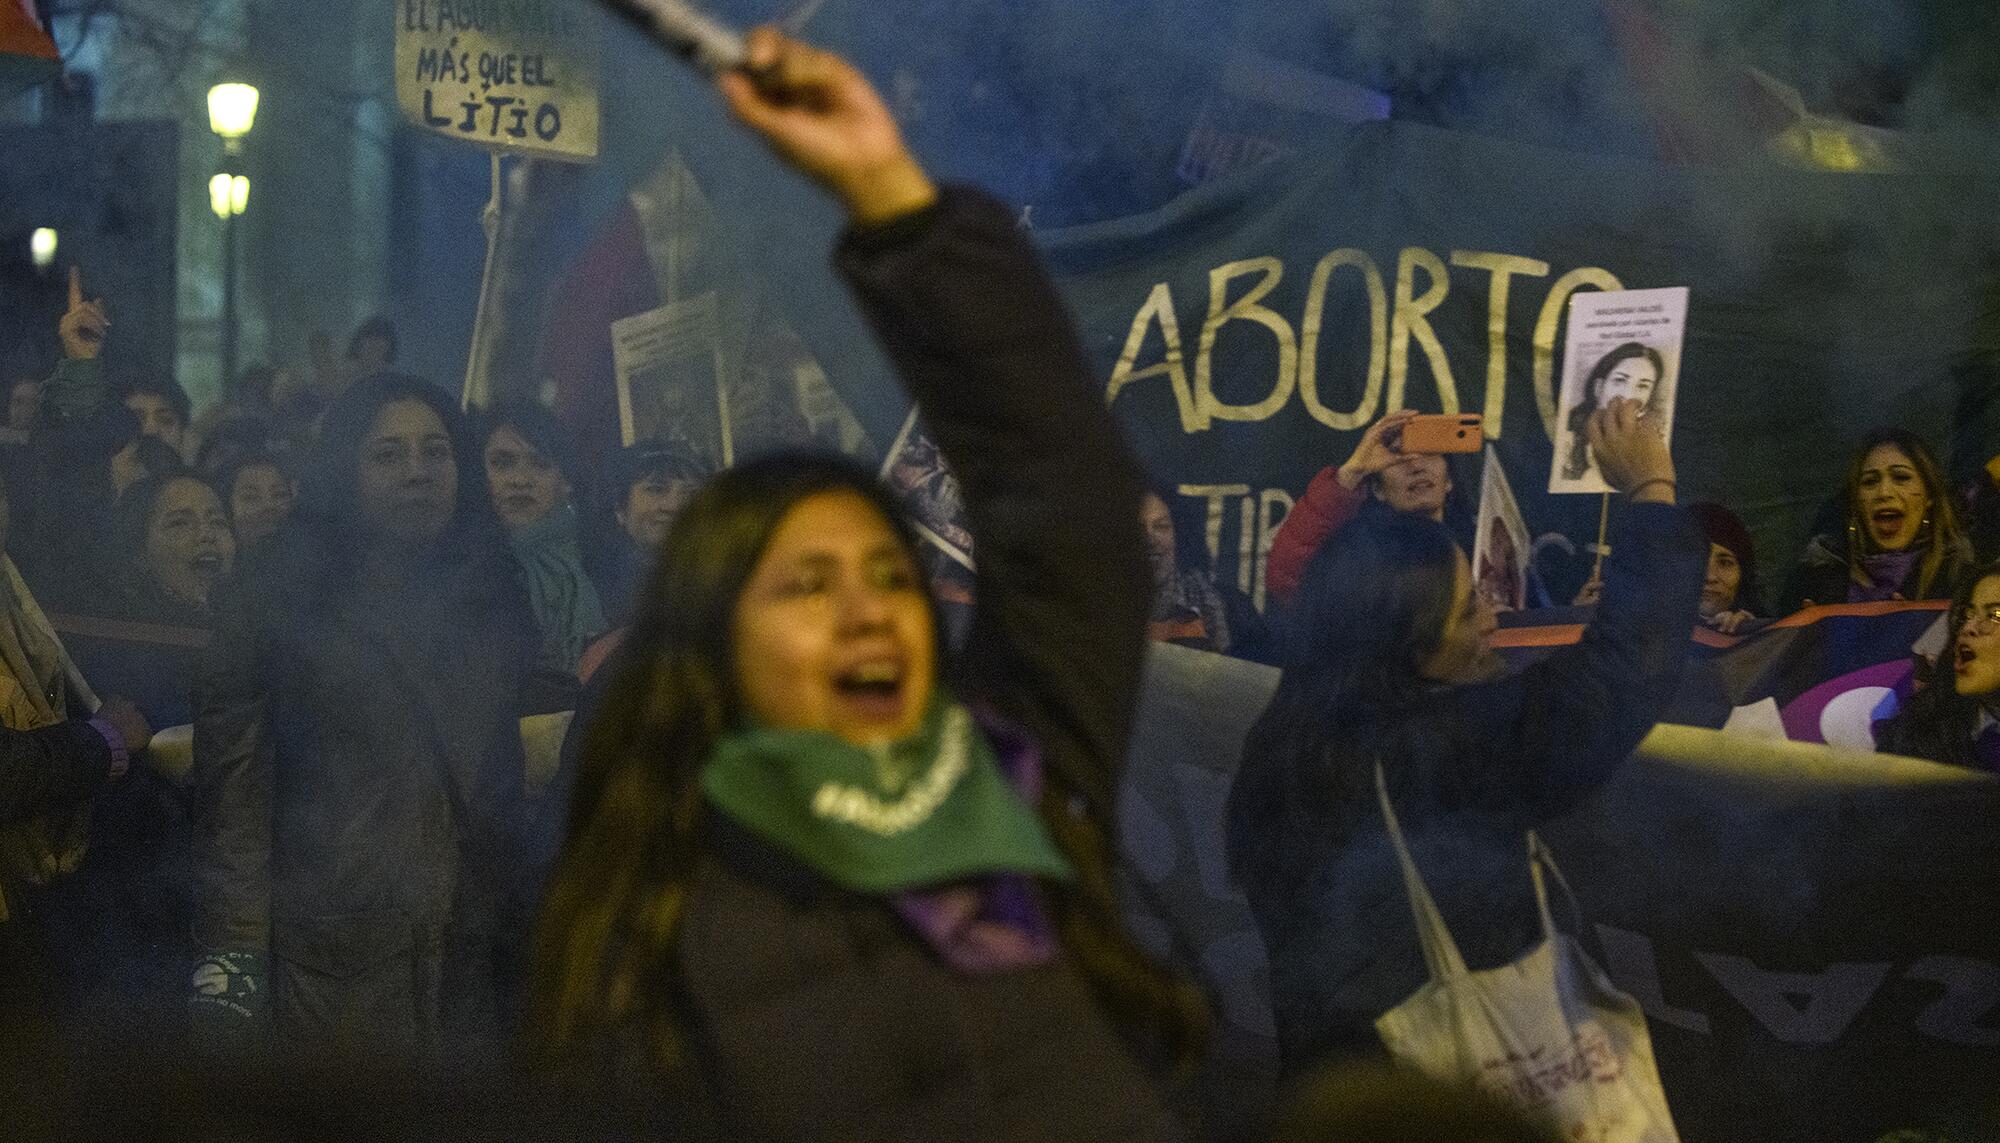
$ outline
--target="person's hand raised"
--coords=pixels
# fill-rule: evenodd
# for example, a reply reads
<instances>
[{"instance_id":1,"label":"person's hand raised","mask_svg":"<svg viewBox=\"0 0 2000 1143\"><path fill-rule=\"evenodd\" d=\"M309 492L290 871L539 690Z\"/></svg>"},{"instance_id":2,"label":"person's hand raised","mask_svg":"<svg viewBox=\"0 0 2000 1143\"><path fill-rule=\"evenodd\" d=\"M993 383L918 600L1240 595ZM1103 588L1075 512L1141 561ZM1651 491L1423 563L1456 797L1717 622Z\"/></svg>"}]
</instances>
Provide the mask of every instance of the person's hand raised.
<instances>
[{"instance_id":1,"label":"person's hand raised","mask_svg":"<svg viewBox=\"0 0 2000 1143\"><path fill-rule=\"evenodd\" d=\"M58 331L65 358L90 361L98 356L110 324L102 299L85 300L83 292L80 267L71 266L68 289L68 307L59 322Z\"/></svg>"},{"instance_id":2,"label":"person's hand raised","mask_svg":"<svg viewBox=\"0 0 2000 1143\"><path fill-rule=\"evenodd\" d=\"M1402 429L1420 413L1413 409L1403 409L1388 414L1368 427L1352 455L1341 465L1337 475L1340 482L1350 490L1359 487L1362 481L1385 470L1405 458L1405 454L1390 445L1390 440L1399 439Z\"/></svg>"},{"instance_id":3,"label":"person's hand raised","mask_svg":"<svg viewBox=\"0 0 2000 1143\"><path fill-rule=\"evenodd\" d=\"M1641 402L1619 398L1592 414L1587 427L1587 438L1604 480L1619 492L1636 494L1635 499L1672 504L1675 496L1675 468L1655 418L1644 414Z\"/></svg>"},{"instance_id":4,"label":"person's hand raised","mask_svg":"<svg viewBox=\"0 0 2000 1143\"><path fill-rule=\"evenodd\" d=\"M718 86L736 117L761 135L781 158L830 189L845 204L854 223L876 225L929 206L937 197L935 186L907 150L891 112L865 76L845 59L794 40L767 26L748 33L745 67L719 76Z\"/></svg>"}]
</instances>

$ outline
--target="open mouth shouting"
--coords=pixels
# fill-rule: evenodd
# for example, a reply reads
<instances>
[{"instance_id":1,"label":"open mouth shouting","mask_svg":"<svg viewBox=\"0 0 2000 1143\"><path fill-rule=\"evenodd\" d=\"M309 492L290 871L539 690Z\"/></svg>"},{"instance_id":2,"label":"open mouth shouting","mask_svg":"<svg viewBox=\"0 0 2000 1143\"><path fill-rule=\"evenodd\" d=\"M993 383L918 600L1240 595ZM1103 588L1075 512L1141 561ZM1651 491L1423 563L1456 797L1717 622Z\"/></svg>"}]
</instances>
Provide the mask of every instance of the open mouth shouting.
<instances>
[{"instance_id":1,"label":"open mouth shouting","mask_svg":"<svg viewBox=\"0 0 2000 1143\"><path fill-rule=\"evenodd\" d=\"M190 572L203 583L212 585L226 574L227 562L221 553L216 551L205 551L196 554L189 562Z\"/></svg>"},{"instance_id":2,"label":"open mouth shouting","mask_svg":"<svg viewBox=\"0 0 2000 1143\"><path fill-rule=\"evenodd\" d=\"M2000 692L2000 648L1996 648L1989 638L1964 633L1955 646L1953 657L1953 688L1961 696L1989 699Z\"/></svg>"},{"instance_id":3,"label":"open mouth shouting","mask_svg":"<svg viewBox=\"0 0 2000 1143\"><path fill-rule=\"evenodd\" d=\"M833 677L833 693L837 702L857 721L868 723L896 723L901 721L909 708L908 665L901 654L879 654L847 662L839 667Z\"/></svg>"},{"instance_id":4,"label":"open mouth shouting","mask_svg":"<svg viewBox=\"0 0 2000 1143\"><path fill-rule=\"evenodd\" d=\"M1915 530L1918 523L1903 507L1892 505L1879 505L1869 512L1868 523L1871 537L1879 547L1894 550L1906 547L1915 539Z\"/></svg>"}]
</instances>

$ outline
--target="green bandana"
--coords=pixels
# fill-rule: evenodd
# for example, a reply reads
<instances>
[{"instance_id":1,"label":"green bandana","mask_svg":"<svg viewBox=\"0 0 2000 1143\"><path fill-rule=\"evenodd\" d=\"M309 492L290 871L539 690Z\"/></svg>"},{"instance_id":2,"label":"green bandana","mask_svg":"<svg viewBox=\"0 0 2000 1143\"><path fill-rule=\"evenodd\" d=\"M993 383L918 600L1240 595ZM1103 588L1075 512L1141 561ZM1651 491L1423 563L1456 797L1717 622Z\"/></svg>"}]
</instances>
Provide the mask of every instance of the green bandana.
<instances>
[{"instance_id":1,"label":"green bandana","mask_svg":"<svg viewBox=\"0 0 2000 1143\"><path fill-rule=\"evenodd\" d=\"M988 873L1015 873L1067 879L1071 872L1046 835L1043 824L1004 776L992 747L965 707L941 698L934 701L919 732L906 740L872 749L855 746L823 732L753 728L721 738L701 774L702 788L710 801L733 820L789 852L836 883L856 891L881 894L944 884Z\"/></svg>"}]
</instances>

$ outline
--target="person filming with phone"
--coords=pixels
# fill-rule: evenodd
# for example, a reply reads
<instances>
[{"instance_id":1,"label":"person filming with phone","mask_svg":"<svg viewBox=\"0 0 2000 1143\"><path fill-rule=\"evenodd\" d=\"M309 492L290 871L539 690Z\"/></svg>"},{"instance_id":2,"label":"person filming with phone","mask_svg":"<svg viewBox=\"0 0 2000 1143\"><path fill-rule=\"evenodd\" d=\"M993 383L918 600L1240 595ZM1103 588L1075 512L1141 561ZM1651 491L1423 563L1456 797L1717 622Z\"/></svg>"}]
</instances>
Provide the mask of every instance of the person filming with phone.
<instances>
[{"instance_id":1,"label":"person filming with phone","mask_svg":"<svg viewBox=\"0 0 2000 1143\"><path fill-rule=\"evenodd\" d=\"M1289 603L1297 592L1307 564L1328 539L1370 507L1420 516L1444 524L1455 486L1445 452L1476 451L1482 441L1478 416L1426 416L1407 409L1392 412L1368 427L1350 458L1317 474L1274 535L1266 569L1269 592L1282 603ZM1470 529L1453 529L1466 532L1462 539L1470 541Z\"/></svg>"}]
</instances>

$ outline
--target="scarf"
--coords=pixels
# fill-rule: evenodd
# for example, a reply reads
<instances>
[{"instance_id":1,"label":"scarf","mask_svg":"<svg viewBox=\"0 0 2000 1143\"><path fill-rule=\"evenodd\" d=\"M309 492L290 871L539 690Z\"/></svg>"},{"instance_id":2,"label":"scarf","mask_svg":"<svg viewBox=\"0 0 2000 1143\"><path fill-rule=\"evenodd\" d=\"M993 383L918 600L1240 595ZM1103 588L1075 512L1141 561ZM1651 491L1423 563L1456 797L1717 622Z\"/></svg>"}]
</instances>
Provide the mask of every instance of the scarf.
<instances>
[{"instance_id":1,"label":"scarf","mask_svg":"<svg viewBox=\"0 0 2000 1143\"><path fill-rule=\"evenodd\" d=\"M597 591L584 570L578 534L577 514L573 505L564 502L536 522L514 531L510 541L524 573L529 600L541 643L537 665L573 676L585 648L610 627Z\"/></svg>"},{"instance_id":2,"label":"scarf","mask_svg":"<svg viewBox=\"0 0 2000 1143\"><path fill-rule=\"evenodd\" d=\"M1882 552L1861 557L1861 566L1869 584L1850 583L1847 602L1853 603L1886 601L1903 590L1915 568L1927 553L1928 545L1920 544L1901 551Z\"/></svg>"},{"instance_id":3,"label":"scarf","mask_svg":"<svg viewBox=\"0 0 2000 1143\"><path fill-rule=\"evenodd\" d=\"M1031 740L992 719L984 729L968 709L940 695L911 738L869 750L823 733L754 727L722 738L701 773L703 792L718 810L845 889L889 898L896 911L955 969L985 974L1047 961L1054 953L1052 932L1031 877L1070 878L1071 872L1031 805L1040 794L1041 758Z\"/></svg>"},{"instance_id":4,"label":"scarf","mask_svg":"<svg viewBox=\"0 0 2000 1143\"><path fill-rule=\"evenodd\" d=\"M94 713L99 702L72 661L11 559L0 554L0 723L15 731L35 730L67 720L71 706ZM73 872L83 856L90 818L87 807L79 807L0 827L0 882L11 879L41 884L54 874ZM0 922L8 916L4 888L0 886Z\"/></svg>"}]
</instances>

